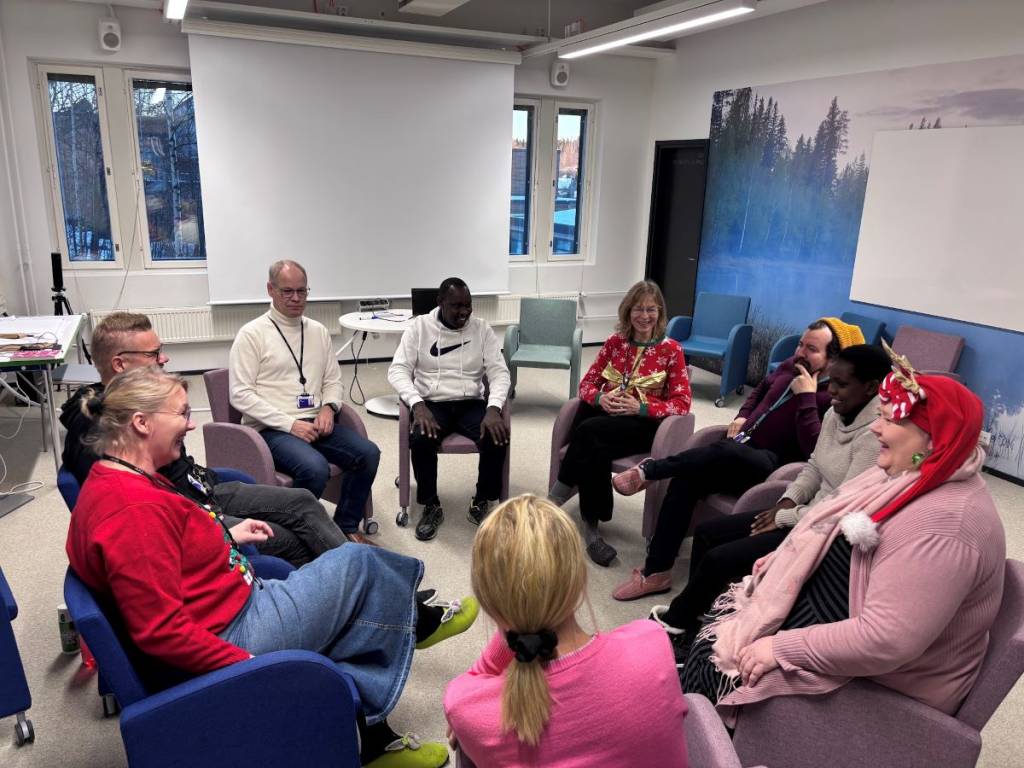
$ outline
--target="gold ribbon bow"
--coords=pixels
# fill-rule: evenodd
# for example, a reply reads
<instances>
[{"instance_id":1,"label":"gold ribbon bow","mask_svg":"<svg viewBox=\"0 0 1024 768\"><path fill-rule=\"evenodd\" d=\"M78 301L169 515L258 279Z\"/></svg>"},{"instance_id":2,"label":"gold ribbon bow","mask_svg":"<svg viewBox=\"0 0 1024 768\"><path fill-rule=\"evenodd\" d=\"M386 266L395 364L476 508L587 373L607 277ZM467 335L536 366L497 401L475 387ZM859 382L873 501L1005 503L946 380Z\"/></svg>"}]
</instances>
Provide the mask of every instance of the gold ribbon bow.
<instances>
[{"instance_id":1,"label":"gold ribbon bow","mask_svg":"<svg viewBox=\"0 0 1024 768\"><path fill-rule=\"evenodd\" d=\"M643 376L634 377L627 380L625 376L609 363L602 372L602 378L623 389L627 394L631 390L635 390L637 397L642 404L647 404L647 391L653 392L661 389L667 376L665 370Z\"/></svg>"}]
</instances>

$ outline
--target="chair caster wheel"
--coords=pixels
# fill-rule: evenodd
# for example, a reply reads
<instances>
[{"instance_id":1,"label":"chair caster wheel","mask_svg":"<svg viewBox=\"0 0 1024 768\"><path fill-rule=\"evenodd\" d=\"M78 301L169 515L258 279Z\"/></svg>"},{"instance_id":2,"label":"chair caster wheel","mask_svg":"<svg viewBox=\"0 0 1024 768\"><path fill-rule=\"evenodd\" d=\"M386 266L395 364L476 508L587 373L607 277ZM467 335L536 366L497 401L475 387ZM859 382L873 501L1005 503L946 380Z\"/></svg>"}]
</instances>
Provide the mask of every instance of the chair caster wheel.
<instances>
[{"instance_id":1,"label":"chair caster wheel","mask_svg":"<svg viewBox=\"0 0 1024 768\"><path fill-rule=\"evenodd\" d=\"M34 728L31 720L25 719L23 715L19 715L18 720L15 724L15 740L16 746L20 747L28 743L34 742Z\"/></svg>"},{"instance_id":2,"label":"chair caster wheel","mask_svg":"<svg viewBox=\"0 0 1024 768\"><path fill-rule=\"evenodd\" d=\"M724 407L725 403L726 402L724 397L718 397L714 402L715 406L719 408L720 408Z\"/></svg>"},{"instance_id":3,"label":"chair caster wheel","mask_svg":"<svg viewBox=\"0 0 1024 768\"><path fill-rule=\"evenodd\" d=\"M104 717L112 717L117 715L120 711L120 706L114 694L106 694L102 696L102 705Z\"/></svg>"},{"instance_id":4,"label":"chair caster wheel","mask_svg":"<svg viewBox=\"0 0 1024 768\"><path fill-rule=\"evenodd\" d=\"M400 478L396 475L394 482L395 487L398 488L400 487Z\"/></svg>"},{"instance_id":5,"label":"chair caster wheel","mask_svg":"<svg viewBox=\"0 0 1024 768\"><path fill-rule=\"evenodd\" d=\"M372 519L364 521L363 526L364 533L368 535L374 535L378 533L379 529L379 523Z\"/></svg>"},{"instance_id":6,"label":"chair caster wheel","mask_svg":"<svg viewBox=\"0 0 1024 768\"><path fill-rule=\"evenodd\" d=\"M400 527L407 527L409 522L409 514L407 508L402 508L400 512L396 515L396 524Z\"/></svg>"}]
</instances>

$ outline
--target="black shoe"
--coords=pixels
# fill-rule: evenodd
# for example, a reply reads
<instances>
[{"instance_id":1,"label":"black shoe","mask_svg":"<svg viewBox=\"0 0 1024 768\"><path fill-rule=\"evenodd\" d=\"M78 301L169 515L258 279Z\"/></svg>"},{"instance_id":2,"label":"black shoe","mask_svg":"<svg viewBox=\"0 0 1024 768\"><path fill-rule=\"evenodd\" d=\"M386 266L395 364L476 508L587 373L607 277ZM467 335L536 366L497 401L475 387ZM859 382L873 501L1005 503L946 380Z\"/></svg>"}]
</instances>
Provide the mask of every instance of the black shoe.
<instances>
[{"instance_id":1,"label":"black shoe","mask_svg":"<svg viewBox=\"0 0 1024 768\"><path fill-rule=\"evenodd\" d=\"M419 522L416 527L415 532L416 538L423 541L432 540L437 534L438 529L444 520L444 514L443 509L440 504L431 503L425 505Z\"/></svg>"},{"instance_id":2,"label":"black shoe","mask_svg":"<svg viewBox=\"0 0 1024 768\"><path fill-rule=\"evenodd\" d=\"M467 517L471 523L478 526L491 510L491 501L487 500L475 500L474 498L467 512Z\"/></svg>"},{"instance_id":3,"label":"black shoe","mask_svg":"<svg viewBox=\"0 0 1024 768\"><path fill-rule=\"evenodd\" d=\"M437 590L432 588L416 591L416 599L418 603L425 605L429 605L433 603L437 596Z\"/></svg>"},{"instance_id":4,"label":"black shoe","mask_svg":"<svg viewBox=\"0 0 1024 768\"><path fill-rule=\"evenodd\" d=\"M590 542L586 547L586 551L591 560L597 564L604 567L608 567L617 556L617 552L614 548L599 537Z\"/></svg>"},{"instance_id":5,"label":"black shoe","mask_svg":"<svg viewBox=\"0 0 1024 768\"><path fill-rule=\"evenodd\" d=\"M655 605L648 618L661 626L669 636L675 659L676 666L680 668L684 666L689 652L691 643L686 631L672 626L665 621L663 617L669 607L665 605Z\"/></svg>"}]
</instances>

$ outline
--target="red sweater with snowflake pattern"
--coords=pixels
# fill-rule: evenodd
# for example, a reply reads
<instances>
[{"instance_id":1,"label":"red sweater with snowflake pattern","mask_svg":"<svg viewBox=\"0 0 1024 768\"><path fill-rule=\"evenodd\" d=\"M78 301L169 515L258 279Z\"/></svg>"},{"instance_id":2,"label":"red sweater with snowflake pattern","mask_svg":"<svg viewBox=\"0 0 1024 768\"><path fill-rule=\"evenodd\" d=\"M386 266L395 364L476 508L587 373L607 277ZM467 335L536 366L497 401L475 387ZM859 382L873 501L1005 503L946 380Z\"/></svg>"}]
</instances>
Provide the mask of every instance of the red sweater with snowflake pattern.
<instances>
[{"instance_id":1,"label":"red sweater with snowflake pattern","mask_svg":"<svg viewBox=\"0 0 1024 768\"><path fill-rule=\"evenodd\" d=\"M649 345L638 344L617 333L608 338L598 353L597 357L580 383L579 397L592 405L597 405L601 394L615 390L618 385L602 377L602 373L610 363L622 376L631 374L638 354L644 355L635 376L640 378L665 370L666 376L659 390L645 390L647 403L642 402L639 415L654 418L662 418L672 415L683 415L690 411L692 397L682 347L674 340L666 337ZM636 391L631 389L630 393L636 396Z\"/></svg>"}]
</instances>

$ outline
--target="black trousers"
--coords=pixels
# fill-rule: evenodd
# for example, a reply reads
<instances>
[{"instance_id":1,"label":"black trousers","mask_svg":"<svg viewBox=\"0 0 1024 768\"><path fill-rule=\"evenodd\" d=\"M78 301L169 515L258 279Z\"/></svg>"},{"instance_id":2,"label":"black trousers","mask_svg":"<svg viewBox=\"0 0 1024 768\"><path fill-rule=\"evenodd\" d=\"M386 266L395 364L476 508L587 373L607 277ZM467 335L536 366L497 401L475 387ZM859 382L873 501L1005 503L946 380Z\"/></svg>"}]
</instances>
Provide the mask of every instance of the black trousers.
<instances>
[{"instance_id":1,"label":"black trousers","mask_svg":"<svg viewBox=\"0 0 1024 768\"><path fill-rule=\"evenodd\" d=\"M774 452L724 439L710 445L685 451L663 460L653 461L645 465L645 475L652 480L672 478L660 511L655 533L650 543L645 568L647 574L665 571L672 568L690 524L695 506L701 498L714 493L725 493L739 495L767 478L780 464L780 459Z\"/></svg>"},{"instance_id":2,"label":"black trousers","mask_svg":"<svg viewBox=\"0 0 1024 768\"><path fill-rule=\"evenodd\" d=\"M478 399L436 402L424 401L440 427L438 438L429 438L414 427L410 437L411 462L417 485L417 503L424 504L434 502L437 497L437 457L441 440L451 434L456 433L473 440L479 449L478 478L474 500L496 500L500 496L503 466L508 445L495 445L488 434L480 435L481 424L486 412L486 402Z\"/></svg>"},{"instance_id":3,"label":"black trousers","mask_svg":"<svg viewBox=\"0 0 1024 768\"><path fill-rule=\"evenodd\" d=\"M756 560L776 549L790 531L787 527L752 536L750 530L757 512L725 516L699 524L694 532L688 582L682 592L673 600L667 613L661 618L673 627L685 630L690 638L696 633L703 615L709 611L715 599L731 584L749 574Z\"/></svg>"},{"instance_id":4,"label":"black trousers","mask_svg":"<svg viewBox=\"0 0 1024 768\"><path fill-rule=\"evenodd\" d=\"M581 516L589 522L608 521L612 518L613 500L611 482L611 464L615 459L650 451L660 420L637 416L610 416L598 407L582 402L572 426L570 442L559 471L558 481L578 488Z\"/></svg>"}]
</instances>

